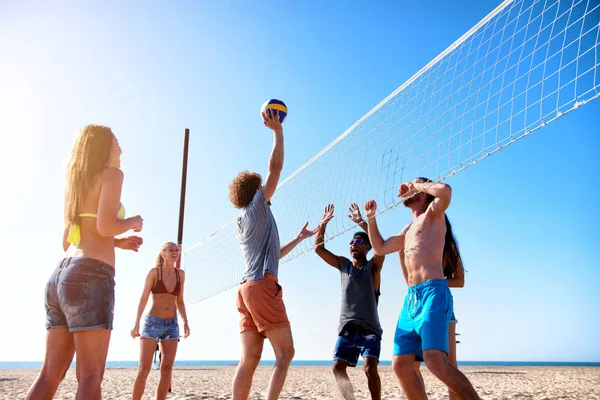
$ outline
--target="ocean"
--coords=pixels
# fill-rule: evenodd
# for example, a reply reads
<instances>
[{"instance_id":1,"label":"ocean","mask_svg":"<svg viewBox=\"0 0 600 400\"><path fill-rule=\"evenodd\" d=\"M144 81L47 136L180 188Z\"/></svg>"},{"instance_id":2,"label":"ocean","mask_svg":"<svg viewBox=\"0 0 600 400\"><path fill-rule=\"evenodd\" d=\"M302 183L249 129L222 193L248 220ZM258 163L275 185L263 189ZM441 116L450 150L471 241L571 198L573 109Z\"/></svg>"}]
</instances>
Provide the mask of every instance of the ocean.
<instances>
[{"instance_id":1,"label":"ocean","mask_svg":"<svg viewBox=\"0 0 600 400\"><path fill-rule=\"evenodd\" d=\"M571 367L600 367L600 362L549 362L527 361L458 361L459 366L495 366L522 367L543 366L554 367L558 366ZM235 360L177 360L174 365L177 367L197 367L234 366L239 362ZM8 362L0 361L0 369L40 369L42 365L42 361L10 361ZM291 366L328 366L332 365L332 360L293 360ZM107 361L106 368L136 368L138 365L138 361ZM259 365L266 366L270 366L274 365L274 360L263 360ZM391 366L391 360L382 360L379 365L386 366ZM72 362L71 369L76 365Z\"/></svg>"}]
</instances>

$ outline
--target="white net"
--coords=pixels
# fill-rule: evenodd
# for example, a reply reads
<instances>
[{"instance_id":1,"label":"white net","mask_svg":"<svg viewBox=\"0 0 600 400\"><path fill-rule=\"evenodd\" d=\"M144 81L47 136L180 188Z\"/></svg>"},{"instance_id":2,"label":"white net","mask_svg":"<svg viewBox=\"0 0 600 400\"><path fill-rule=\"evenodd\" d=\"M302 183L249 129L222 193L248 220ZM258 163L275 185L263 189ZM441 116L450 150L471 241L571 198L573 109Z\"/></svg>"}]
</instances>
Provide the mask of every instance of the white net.
<instances>
[{"instance_id":1,"label":"white net","mask_svg":"<svg viewBox=\"0 0 600 400\"><path fill-rule=\"evenodd\" d=\"M273 207L282 243L294 237L305 222L318 223L324 207L332 202L338 210L345 210L350 203L364 204L368 199L377 199L380 214L400 204L397 192L400 183L422 176L441 181L526 136L558 118L599 97L599 44L600 0L523 0L504 2L486 17L302 167L281 183L273 199ZM188 277L188 297L191 302L199 301L233 287L239 283L245 269L235 235L233 220L219 230L185 251L185 264ZM356 227L348 218L336 218L329 223L326 241ZM282 263L311 251L315 240L306 240L286 257Z\"/></svg>"}]
</instances>

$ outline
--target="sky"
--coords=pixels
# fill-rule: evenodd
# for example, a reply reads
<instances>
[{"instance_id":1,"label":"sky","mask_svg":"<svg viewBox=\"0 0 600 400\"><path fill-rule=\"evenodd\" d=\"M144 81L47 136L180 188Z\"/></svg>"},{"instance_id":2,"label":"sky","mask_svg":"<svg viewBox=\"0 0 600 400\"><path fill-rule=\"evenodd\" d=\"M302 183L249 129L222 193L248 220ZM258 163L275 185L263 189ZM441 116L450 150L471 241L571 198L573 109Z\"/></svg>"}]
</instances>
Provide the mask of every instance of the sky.
<instances>
[{"instance_id":1,"label":"sky","mask_svg":"<svg viewBox=\"0 0 600 400\"><path fill-rule=\"evenodd\" d=\"M282 178L290 175L498 5L494 2L473 0L418 2L344 2L344 6L313 1L280 3L217 1L81 3L1 0L0 6L0 170L3 192L0 214L0 240L7 245L1 297L10 329L0 329L0 341L11 344L0 349L0 361L42 361L45 343L44 285L63 255L61 246L64 178L69 151L80 128L91 123L110 125L120 141L125 178L122 199L128 214L144 216L144 244L139 253L117 252L115 321L107 360L137 360L140 342L129 337L144 279L164 241L176 240L184 128L191 129L184 247L191 246L238 214L227 198L229 181L243 168L265 174L273 135L262 126L258 109L268 98L284 99L290 110L285 126L286 154ZM453 290L460 341L457 358L467 361L600 361L600 293L596 286L600 279L600 213L598 209L600 162L597 154L600 101L595 101L447 180L454 190L449 213L467 270L465 288ZM340 304L339 273L311 253L280 266L280 277L295 342L297 360L329 360L335 343ZM180 343L177 360L237 360L240 348L234 289L187 307L192 335ZM389 255L384 264L379 312L384 332L381 360L391 360L393 333L406 290L396 255ZM390 236L411 220L409 211L401 206L380 216L382 235ZM340 255L347 253L347 236L328 242L329 249ZM273 359L271 347L266 345L262 359ZM285 212L274 207L275 218ZM215 257L227 250L216 248Z\"/></svg>"}]
</instances>

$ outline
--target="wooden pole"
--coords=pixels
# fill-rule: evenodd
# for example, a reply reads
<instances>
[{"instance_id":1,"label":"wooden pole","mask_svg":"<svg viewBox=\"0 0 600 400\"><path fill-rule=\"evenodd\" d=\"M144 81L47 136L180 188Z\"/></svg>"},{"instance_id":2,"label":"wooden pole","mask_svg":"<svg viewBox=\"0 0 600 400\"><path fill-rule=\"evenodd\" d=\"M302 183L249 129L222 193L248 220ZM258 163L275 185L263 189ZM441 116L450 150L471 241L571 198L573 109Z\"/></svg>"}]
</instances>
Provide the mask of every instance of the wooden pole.
<instances>
[{"instance_id":1,"label":"wooden pole","mask_svg":"<svg viewBox=\"0 0 600 400\"><path fill-rule=\"evenodd\" d=\"M188 160L189 138L189 129L185 128L183 157L182 174L181 190L180 199L179 220L177 242L181 247L183 240L184 215L185 207L186 186L187 180L187 168ZM181 255L176 264L176 268L181 268Z\"/></svg>"}]
</instances>

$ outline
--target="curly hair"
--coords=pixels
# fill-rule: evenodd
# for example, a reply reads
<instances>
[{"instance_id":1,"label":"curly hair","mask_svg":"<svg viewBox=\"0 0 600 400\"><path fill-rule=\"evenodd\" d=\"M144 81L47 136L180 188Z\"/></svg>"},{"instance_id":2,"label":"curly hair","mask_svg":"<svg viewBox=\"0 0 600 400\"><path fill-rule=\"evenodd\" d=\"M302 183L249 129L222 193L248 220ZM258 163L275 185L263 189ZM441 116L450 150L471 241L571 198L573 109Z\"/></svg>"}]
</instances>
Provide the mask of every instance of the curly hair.
<instances>
[{"instance_id":1,"label":"curly hair","mask_svg":"<svg viewBox=\"0 0 600 400\"><path fill-rule=\"evenodd\" d=\"M239 172L229 186L229 198L230 200L236 208L243 208L248 206L251 202L262 183L262 178L260 174L252 172L246 171Z\"/></svg>"}]
</instances>

